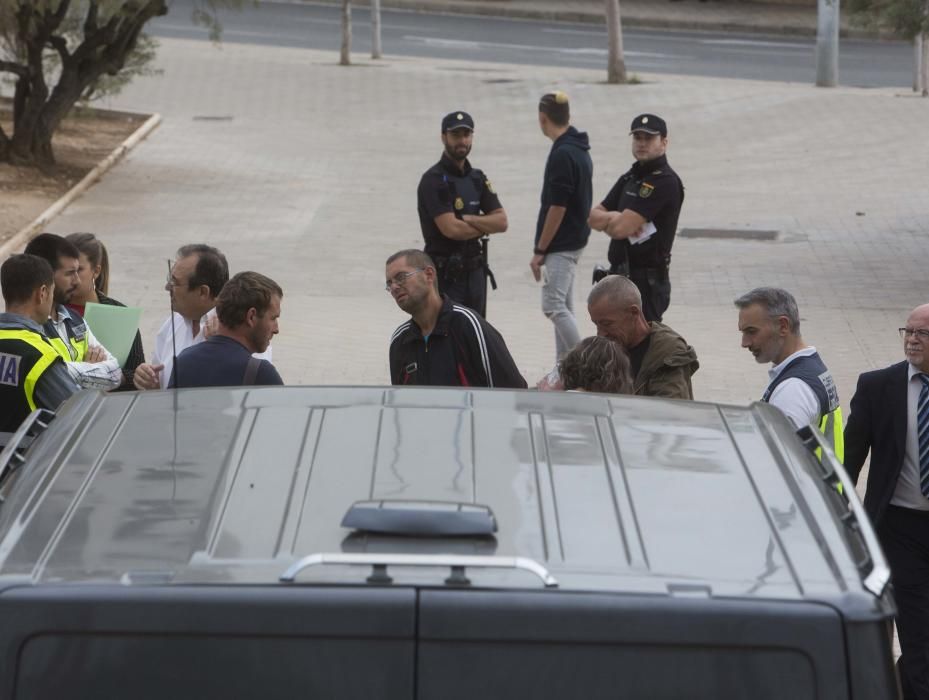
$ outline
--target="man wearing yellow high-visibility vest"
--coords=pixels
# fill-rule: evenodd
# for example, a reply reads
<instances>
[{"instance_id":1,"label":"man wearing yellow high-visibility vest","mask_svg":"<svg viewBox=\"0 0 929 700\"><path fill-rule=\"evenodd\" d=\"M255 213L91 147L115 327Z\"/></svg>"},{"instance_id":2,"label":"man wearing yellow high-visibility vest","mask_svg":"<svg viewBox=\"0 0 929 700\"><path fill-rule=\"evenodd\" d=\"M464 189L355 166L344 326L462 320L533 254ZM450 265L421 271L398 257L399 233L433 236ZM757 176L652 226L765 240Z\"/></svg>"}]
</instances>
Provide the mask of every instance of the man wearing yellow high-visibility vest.
<instances>
[{"instance_id":1,"label":"man wearing yellow high-visibility vest","mask_svg":"<svg viewBox=\"0 0 929 700\"><path fill-rule=\"evenodd\" d=\"M794 297L784 289L772 287L759 287L736 299L734 303L739 310L739 329L742 335L742 347L747 348L759 363L774 363L769 372L770 381L761 399L779 408L797 429L812 424L822 432L840 461L844 459L844 446L842 416L837 389L832 376L814 347L807 345L800 334L800 321L798 308Z\"/></svg>"},{"instance_id":2,"label":"man wearing yellow high-visibility vest","mask_svg":"<svg viewBox=\"0 0 929 700\"><path fill-rule=\"evenodd\" d=\"M46 260L30 255L13 255L0 265L0 285L5 304L5 313L0 314L0 407L0 433L13 433L29 413L37 408L54 409L79 389L68 373L65 363L44 333L42 325L48 317L53 301L53 271ZM0 443L5 442L1 434Z\"/></svg>"},{"instance_id":3,"label":"man wearing yellow high-visibility vest","mask_svg":"<svg viewBox=\"0 0 929 700\"><path fill-rule=\"evenodd\" d=\"M31 240L26 247L25 252L45 259L53 268L55 285L54 290L55 295L51 313L44 325L46 335L66 364L73 379L83 388L115 389L124 381L122 371L116 358L97 341L88 325L77 313L69 310L65 305L78 288L79 252L74 245L62 237L51 233L42 233Z\"/></svg>"}]
</instances>

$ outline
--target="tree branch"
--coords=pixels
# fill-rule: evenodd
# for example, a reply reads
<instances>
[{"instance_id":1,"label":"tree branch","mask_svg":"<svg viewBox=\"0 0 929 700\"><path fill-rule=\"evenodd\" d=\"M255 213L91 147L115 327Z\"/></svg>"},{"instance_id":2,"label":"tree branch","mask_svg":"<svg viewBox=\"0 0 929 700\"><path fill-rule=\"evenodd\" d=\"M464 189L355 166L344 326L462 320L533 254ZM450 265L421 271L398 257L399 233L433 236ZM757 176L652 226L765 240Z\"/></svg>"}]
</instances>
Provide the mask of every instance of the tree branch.
<instances>
[{"instance_id":1,"label":"tree branch","mask_svg":"<svg viewBox=\"0 0 929 700\"><path fill-rule=\"evenodd\" d=\"M48 43L57 51L63 66L71 58L71 54L68 51L67 46L67 42L61 35L51 35L48 39Z\"/></svg>"},{"instance_id":2,"label":"tree branch","mask_svg":"<svg viewBox=\"0 0 929 700\"><path fill-rule=\"evenodd\" d=\"M7 72L12 73L22 78L28 77L28 71L27 67L17 63L8 61L0 61L0 72Z\"/></svg>"},{"instance_id":3,"label":"tree branch","mask_svg":"<svg viewBox=\"0 0 929 700\"><path fill-rule=\"evenodd\" d=\"M84 36L91 34L97 30L98 26L98 20L99 6L97 0L90 0L88 9L83 28Z\"/></svg>"}]
</instances>

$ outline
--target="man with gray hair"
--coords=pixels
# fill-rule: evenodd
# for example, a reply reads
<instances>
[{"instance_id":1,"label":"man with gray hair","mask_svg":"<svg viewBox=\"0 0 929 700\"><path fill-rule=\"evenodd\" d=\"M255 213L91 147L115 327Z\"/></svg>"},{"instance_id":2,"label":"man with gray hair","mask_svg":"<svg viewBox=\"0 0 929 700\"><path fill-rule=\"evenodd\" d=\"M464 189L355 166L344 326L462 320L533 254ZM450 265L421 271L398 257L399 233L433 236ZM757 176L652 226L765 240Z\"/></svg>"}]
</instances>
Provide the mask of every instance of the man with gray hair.
<instances>
[{"instance_id":1,"label":"man with gray hair","mask_svg":"<svg viewBox=\"0 0 929 700\"><path fill-rule=\"evenodd\" d=\"M648 322L643 314L641 293L634 282L623 276L611 275L598 282L588 294L588 312L597 329L598 336L609 338L623 347L629 355L635 395L686 399L693 399L691 376L700 367L695 351L680 335L666 325L654 321Z\"/></svg>"},{"instance_id":2,"label":"man with gray hair","mask_svg":"<svg viewBox=\"0 0 929 700\"><path fill-rule=\"evenodd\" d=\"M773 287L759 287L736 299L734 303L739 310L739 329L742 335L741 345L752 353L758 363L774 363L769 372L770 381L761 399L780 409L797 429L814 423L825 435L841 462L843 457L842 418L837 390L832 376L814 347L806 345L800 333L799 311L794 297L784 289Z\"/></svg>"}]
</instances>

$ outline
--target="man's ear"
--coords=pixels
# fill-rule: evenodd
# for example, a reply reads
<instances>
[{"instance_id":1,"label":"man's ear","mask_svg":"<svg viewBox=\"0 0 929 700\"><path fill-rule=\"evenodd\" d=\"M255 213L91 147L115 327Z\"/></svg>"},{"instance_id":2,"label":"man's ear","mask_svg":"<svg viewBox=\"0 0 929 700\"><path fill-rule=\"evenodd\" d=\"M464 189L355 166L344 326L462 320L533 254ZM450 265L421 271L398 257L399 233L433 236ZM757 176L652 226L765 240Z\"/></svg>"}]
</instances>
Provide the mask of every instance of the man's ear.
<instances>
[{"instance_id":1,"label":"man's ear","mask_svg":"<svg viewBox=\"0 0 929 700\"><path fill-rule=\"evenodd\" d=\"M787 316L779 316L777 320L777 324L779 335L784 336L788 335L790 331L790 322Z\"/></svg>"},{"instance_id":2,"label":"man's ear","mask_svg":"<svg viewBox=\"0 0 929 700\"><path fill-rule=\"evenodd\" d=\"M250 307L246 313L245 322L250 328L255 328L259 315L255 307Z\"/></svg>"}]
</instances>

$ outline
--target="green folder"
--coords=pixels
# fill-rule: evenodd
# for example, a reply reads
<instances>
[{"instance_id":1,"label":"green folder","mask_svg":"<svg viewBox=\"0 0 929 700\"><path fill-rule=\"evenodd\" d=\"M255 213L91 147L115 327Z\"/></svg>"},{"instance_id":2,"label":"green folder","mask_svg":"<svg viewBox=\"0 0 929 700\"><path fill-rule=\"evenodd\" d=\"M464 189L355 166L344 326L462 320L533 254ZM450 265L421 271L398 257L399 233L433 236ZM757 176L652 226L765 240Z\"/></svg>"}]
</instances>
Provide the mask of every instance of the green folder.
<instances>
[{"instance_id":1,"label":"green folder","mask_svg":"<svg viewBox=\"0 0 929 700\"><path fill-rule=\"evenodd\" d=\"M95 337L118 361L121 368L125 363L139 327L142 309L134 307L125 307L92 303L87 303L84 312L84 319Z\"/></svg>"}]
</instances>

